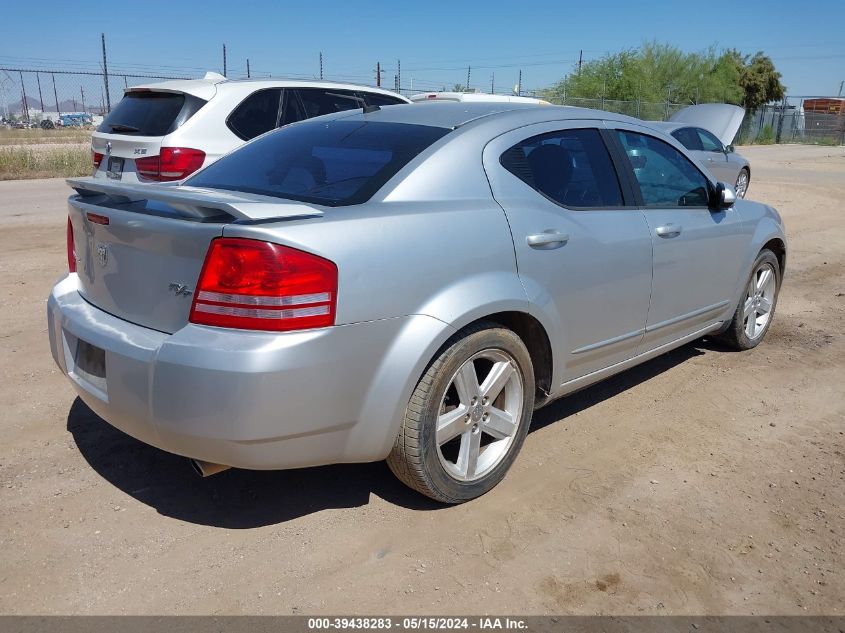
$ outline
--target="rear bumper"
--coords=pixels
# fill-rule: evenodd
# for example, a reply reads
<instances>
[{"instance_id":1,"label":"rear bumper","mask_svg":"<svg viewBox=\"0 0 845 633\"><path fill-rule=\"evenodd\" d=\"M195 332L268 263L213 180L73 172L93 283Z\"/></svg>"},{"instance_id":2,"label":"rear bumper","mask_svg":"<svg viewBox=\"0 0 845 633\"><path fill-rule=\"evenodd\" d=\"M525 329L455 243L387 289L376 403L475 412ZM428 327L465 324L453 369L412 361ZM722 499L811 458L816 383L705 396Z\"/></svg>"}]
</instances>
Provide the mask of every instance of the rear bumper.
<instances>
[{"instance_id":1,"label":"rear bumper","mask_svg":"<svg viewBox=\"0 0 845 633\"><path fill-rule=\"evenodd\" d=\"M137 439L170 452L199 459L248 469L277 469L342 462L374 461L387 456L428 345L448 335L448 326L435 319L418 315L291 333L262 333L189 325L171 335L141 327L115 317L87 303L77 292L78 278L72 273L55 285L48 302L48 325L52 355L85 403L107 422ZM100 382L75 365L76 345L80 339L105 351L105 380Z\"/></svg>"}]
</instances>

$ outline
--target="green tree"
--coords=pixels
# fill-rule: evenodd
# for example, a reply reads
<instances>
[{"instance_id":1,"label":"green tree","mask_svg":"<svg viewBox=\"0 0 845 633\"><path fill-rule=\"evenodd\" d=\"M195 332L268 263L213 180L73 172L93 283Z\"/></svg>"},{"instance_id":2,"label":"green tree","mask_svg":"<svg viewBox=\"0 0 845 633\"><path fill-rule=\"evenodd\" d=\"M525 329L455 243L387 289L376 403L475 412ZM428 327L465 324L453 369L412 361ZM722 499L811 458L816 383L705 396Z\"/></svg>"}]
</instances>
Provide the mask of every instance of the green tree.
<instances>
[{"instance_id":1,"label":"green tree","mask_svg":"<svg viewBox=\"0 0 845 633\"><path fill-rule=\"evenodd\" d=\"M730 50L727 54L735 66L739 75L739 84L743 93L742 104L747 110L752 111L769 102L782 100L785 94L785 88L781 82L781 74L776 69L770 57L758 52L753 56L744 56L736 50Z\"/></svg>"},{"instance_id":2,"label":"green tree","mask_svg":"<svg viewBox=\"0 0 845 633\"><path fill-rule=\"evenodd\" d=\"M734 50L719 54L714 46L701 52L686 53L670 45L652 41L644 43L639 49L627 49L584 64L579 73L576 68L569 77L559 82L543 93L546 99L561 102L565 93L566 97L601 98L634 101L664 102L668 100L677 103L722 102L739 104L743 102L743 90L740 82L745 62L739 63Z\"/></svg>"}]
</instances>

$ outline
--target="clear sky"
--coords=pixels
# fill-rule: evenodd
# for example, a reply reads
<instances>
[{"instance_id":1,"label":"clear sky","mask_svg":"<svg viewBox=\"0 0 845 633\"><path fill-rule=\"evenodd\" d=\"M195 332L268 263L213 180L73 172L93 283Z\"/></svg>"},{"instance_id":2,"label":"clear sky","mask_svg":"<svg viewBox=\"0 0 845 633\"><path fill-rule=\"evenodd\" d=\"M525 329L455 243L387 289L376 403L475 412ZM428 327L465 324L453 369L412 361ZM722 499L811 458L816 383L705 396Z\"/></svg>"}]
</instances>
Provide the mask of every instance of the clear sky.
<instances>
[{"instance_id":1,"label":"clear sky","mask_svg":"<svg viewBox=\"0 0 845 633\"><path fill-rule=\"evenodd\" d=\"M385 71L383 85L393 88L397 60L401 60L402 88L432 89L466 83L468 65L472 67L470 85L488 91L494 73L497 92L510 90L523 70L523 88L529 90L547 86L571 72L581 49L587 60L655 38L689 51L733 47L750 54L760 49L773 58L791 95L835 95L845 75L845 1L819 0L812 2L762 0L644 2L595 0L574 2L536 0L525 2L491 0L475 2L429 0L382 2L362 0L293 1L247 0L189 0L117 2L83 2L43 0L37 3L5 2L0 21L0 66L99 69L101 31L106 34L111 70L199 75L206 70L222 70L222 43L227 45L229 75L245 75L247 57L254 75L319 77L319 52L324 52L324 77L373 84L378 60Z\"/></svg>"}]
</instances>

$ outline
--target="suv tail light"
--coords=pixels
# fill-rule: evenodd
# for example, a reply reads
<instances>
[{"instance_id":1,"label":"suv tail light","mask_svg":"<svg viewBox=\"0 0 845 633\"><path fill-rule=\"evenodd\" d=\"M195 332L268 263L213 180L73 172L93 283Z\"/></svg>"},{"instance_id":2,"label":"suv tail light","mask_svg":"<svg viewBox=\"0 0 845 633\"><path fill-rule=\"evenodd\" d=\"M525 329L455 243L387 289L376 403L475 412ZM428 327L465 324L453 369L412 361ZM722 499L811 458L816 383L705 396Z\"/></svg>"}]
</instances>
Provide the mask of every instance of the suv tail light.
<instances>
[{"instance_id":1,"label":"suv tail light","mask_svg":"<svg viewBox=\"0 0 845 633\"><path fill-rule=\"evenodd\" d=\"M75 247L72 223L70 217L68 217L66 238L67 244L67 256L69 272L74 274L76 271L76 266Z\"/></svg>"},{"instance_id":2,"label":"suv tail light","mask_svg":"<svg viewBox=\"0 0 845 633\"><path fill-rule=\"evenodd\" d=\"M96 152L92 148L91 152L92 156L93 170L96 172L99 168L102 161L104 157L104 154Z\"/></svg>"},{"instance_id":3,"label":"suv tail light","mask_svg":"<svg viewBox=\"0 0 845 633\"><path fill-rule=\"evenodd\" d=\"M272 243L250 239L221 237L212 241L205 259L194 297L189 319L191 323L241 329L284 331L332 326L335 321L337 285L337 267L333 262L309 253Z\"/></svg>"},{"instance_id":4,"label":"suv tail light","mask_svg":"<svg viewBox=\"0 0 845 633\"><path fill-rule=\"evenodd\" d=\"M206 153L198 149L162 147L159 155L135 159L136 172L141 179L166 182L181 180L199 169L205 160Z\"/></svg>"}]
</instances>

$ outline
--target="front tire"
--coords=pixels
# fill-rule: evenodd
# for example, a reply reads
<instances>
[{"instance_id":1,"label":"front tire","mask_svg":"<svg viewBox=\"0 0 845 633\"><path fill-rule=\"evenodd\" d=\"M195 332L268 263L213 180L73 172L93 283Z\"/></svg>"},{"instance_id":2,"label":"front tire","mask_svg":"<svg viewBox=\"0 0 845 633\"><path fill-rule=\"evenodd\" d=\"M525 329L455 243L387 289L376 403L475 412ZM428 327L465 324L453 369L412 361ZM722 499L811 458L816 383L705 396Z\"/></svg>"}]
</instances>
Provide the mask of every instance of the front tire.
<instances>
[{"instance_id":1,"label":"front tire","mask_svg":"<svg viewBox=\"0 0 845 633\"><path fill-rule=\"evenodd\" d=\"M744 198L747 192L750 182L750 173L747 168L743 167L738 174L735 189L736 196L739 198Z\"/></svg>"},{"instance_id":2,"label":"front tire","mask_svg":"<svg viewBox=\"0 0 845 633\"><path fill-rule=\"evenodd\" d=\"M763 339L771 323L776 306L781 282L781 273L778 260L772 251L765 249L760 252L753 265L751 274L746 284L743 298L739 303L729 327L720 337L723 341L735 350L747 350L756 347Z\"/></svg>"},{"instance_id":3,"label":"front tire","mask_svg":"<svg viewBox=\"0 0 845 633\"><path fill-rule=\"evenodd\" d=\"M461 331L450 339L419 381L407 407L401 428L387 462L393 473L408 486L435 500L447 503L461 503L485 494L502 480L519 452L528 431L534 403L534 374L530 356L522 340L513 332L493 323L480 323Z\"/></svg>"}]
</instances>

